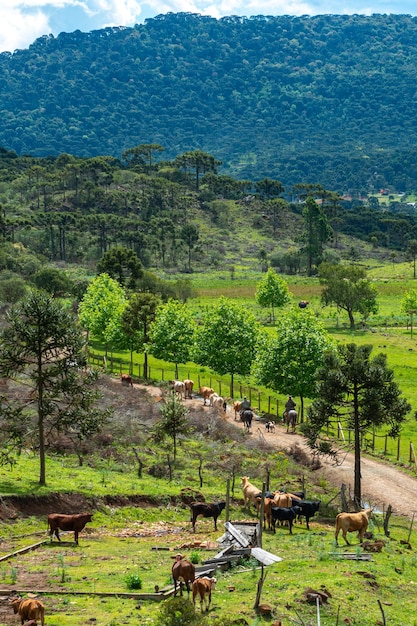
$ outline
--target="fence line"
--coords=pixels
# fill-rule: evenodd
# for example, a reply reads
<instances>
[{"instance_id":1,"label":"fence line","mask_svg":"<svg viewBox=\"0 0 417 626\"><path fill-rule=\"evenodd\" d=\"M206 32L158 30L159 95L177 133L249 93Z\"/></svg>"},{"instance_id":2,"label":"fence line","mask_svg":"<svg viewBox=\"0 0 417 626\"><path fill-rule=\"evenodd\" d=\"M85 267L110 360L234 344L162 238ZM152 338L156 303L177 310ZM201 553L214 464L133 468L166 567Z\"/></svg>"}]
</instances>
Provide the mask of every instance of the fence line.
<instances>
[{"instance_id":1,"label":"fence line","mask_svg":"<svg viewBox=\"0 0 417 626\"><path fill-rule=\"evenodd\" d=\"M377 445L377 439L383 439L383 446L379 452L385 456L394 456L397 462L408 455L408 462L417 468L417 460L412 442L401 441L401 437L395 438L390 437L386 434L377 434L373 429L365 432L361 438L361 450L366 452L371 451L378 454ZM274 417L278 421L282 421L282 409L278 397L265 394L249 385L238 384L234 387L239 389L240 398L247 396L252 406L259 411ZM139 379L143 378L143 365L139 363L132 363L119 357L109 357L89 351L88 360L91 364L104 368L107 372L121 374L127 372ZM353 429L343 429L339 421L329 421L327 427L327 435L349 444L353 444ZM220 396L228 386L226 382L210 374L203 376L198 373L197 380L198 387L205 385L217 390ZM148 365L148 379L159 380L165 383L175 378L175 371L161 367ZM184 367L178 367L179 379L191 378L190 372ZM229 393L226 397L232 399L229 386ZM403 455L401 455L401 446L403 446Z\"/></svg>"},{"instance_id":2,"label":"fence line","mask_svg":"<svg viewBox=\"0 0 417 626\"><path fill-rule=\"evenodd\" d=\"M264 394L256 388L238 383L234 387L239 390L240 398L247 397L254 408L275 417L278 421L282 419L282 412L278 397ZM115 374L130 373L131 375L140 379L143 378L143 365L139 363L131 363L119 357L114 357L111 355L107 358L90 350L88 357L90 363L99 367L103 367L106 371ZM231 391L231 385L211 374L204 376L197 374L197 387L208 386L218 391L219 396L223 396L222 392L229 391L224 395L232 400ZM148 365L148 379L158 380L166 382L175 378L175 370L167 369L163 367L151 366ZM182 367L178 367L179 379L191 378L190 372Z\"/></svg>"}]
</instances>

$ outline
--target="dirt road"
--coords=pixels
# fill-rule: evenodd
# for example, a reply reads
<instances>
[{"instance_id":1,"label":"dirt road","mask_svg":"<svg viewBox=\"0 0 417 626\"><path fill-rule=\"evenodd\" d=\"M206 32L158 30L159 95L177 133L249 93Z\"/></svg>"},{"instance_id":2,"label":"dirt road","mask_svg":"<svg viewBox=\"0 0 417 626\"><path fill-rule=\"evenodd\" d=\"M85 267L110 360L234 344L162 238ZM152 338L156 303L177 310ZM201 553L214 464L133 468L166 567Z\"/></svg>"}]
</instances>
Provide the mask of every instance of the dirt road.
<instances>
[{"instance_id":1,"label":"dirt road","mask_svg":"<svg viewBox=\"0 0 417 626\"><path fill-rule=\"evenodd\" d=\"M362 457L362 498L380 510L385 510L391 504L394 513L410 517L417 511L417 479L409 475L395 466L367 457ZM351 452L340 458L340 464L336 465L330 461L322 460L322 466L317 472L339 489L343 482L353 493L354 463L354 456ZM277 425L274 433L266 432L264 423L256 421L252 421L251 438L264 439L278 448L287 452L296 443L307 450L304 439L300 434L286 433L285 426ZM201 398L194 397L185 401L187 406L192 406L202 411L209 411L210 407L204 407ZM234 413L229 407L225 417L238 428L244 429L243 423L234 420ZM148 392L154 396L162 396L162 391L157 388L147 387Z\"/></svg>"},{"instance_id":2,"label":"dirt road","mask_svg":"<svg viewBox=\"0 0 417 626\"><path fill-rule=\"evenodd\" d=\"M394 513L412 517L414 510L417 514L417 478L410 476L400 469L392 465L378 461L368 457L362 457L361 467L362 479L362 498L367 502L381 510L385 510L391 504ZM322 468L316 471L334 485L340 487L343 482L353 491L354 465L354 456L352 452L341 456L337 465L330 461L322 460ZM254 421L252 431L252 437L264 438L278 448L288 452L296 442L300 447L307 449L304 438L300 435L286 432L285 426L276 426L275 433L269 433L265 431L265 426L259 422ZM238 427L243 428L239 423Z\"/></svg>"}]
</instances>

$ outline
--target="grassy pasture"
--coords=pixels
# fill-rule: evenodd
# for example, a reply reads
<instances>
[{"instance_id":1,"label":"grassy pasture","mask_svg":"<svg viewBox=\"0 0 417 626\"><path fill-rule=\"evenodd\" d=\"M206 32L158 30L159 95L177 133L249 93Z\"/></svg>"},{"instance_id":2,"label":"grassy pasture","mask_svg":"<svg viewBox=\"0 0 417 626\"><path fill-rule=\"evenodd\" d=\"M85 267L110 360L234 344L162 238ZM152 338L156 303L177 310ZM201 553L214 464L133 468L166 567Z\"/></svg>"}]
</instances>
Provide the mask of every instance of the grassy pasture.
<instances>
[{"instance_id":1,"label":"grassy pasture","mask_svg":"<svg viewBox=\"0 0 417 626\"><path fill-rule=\"evenodd\" d=\"M96 516L88 531L82 532L79 547L69 543L48 543L37 550L0 565L0 585L18 590L32 580L32 589L48 589L59 593L42 596L46 607L46 623L50 626L76 626L94 621L108 626L146 624L153 626L158 618L160 603L120 597L101 597L92 595L99 592L127 593L128 589L125 580L128 573L138 573L142 581L142 591L152 593L156 583L161 589L170 584L171 557L179 548L195 539L215 541L222 533L213 531L212 520L198 520L196 535L190 534L187 507L159 508L123 509L115 516L113 511L104 510ZM351 547L345 546L339 537L339 547L335 547L333 519L323 514L311 522L311 530L307 531L304 525L295 524L292 537L286 527L278 527L276 534L266 530L263 536L263 547L284 560L269 567L262 594L262 601L274 607L274 617L286 623L316 624L316 606L304 601L304 592L308 586L319 591L323 585L331 594L329 602L321 607L321 625L334 626L339 614L339 623L355 623L364 626L375 626L381 618L378 599L382 604L389 626L414 626L417 622L414 609L415 582L417 575L417 561L414 552L399 542L408 540L409 522L395 518L391 520L391 536L382 552L373 556L372 561L345 560L339 556L347 552L359 558L363 552L354 535L350 535ZM217 575L218 581L209 615L236 619L243 616L251 626L271 623L270 619L256 616L253 607L260 572L255 561L248 561ZM211 558L215 552L191 548L180 548L187 557ZM255 519L236 503L232 508L231 519ZM370 526L377 537L382 537L381 520L376 517ZM12 624L16 619L12 617L1 624ZM412 546L416 536L413 531L411 539ZM92 594L80 597L77 592ZM19 523L13 527L18 532Z\"/></svg>"},{"instance_id":2,"label":"grassy pasture","mask_svg":"<svg viewBox=\"0 0 417 626\"><path fill-rule=\"evenodd\" d=\"M321 287L316 277L284 276L293 295L291 306L296 306L300 299L309 300L309 307L322 321L326 329L341 343L372 344L375 353L386 352L389 366L393 368L396 379L404 395L412 405L413 410L402 431L399 462L408 462L411 441L417 447L417 424L413 415L417 408L417 391L415 383L417 379L417 327L411 338L407 316L400 312L401 300L406 290L417 289L417 281L413 280L412 266L409 262L397 263L382 262L370 259L365 264L370 278L377 288L379 309L378 313L370 317L365 328L354 331L350 331L346 313L337 311L335 307L323 307L320 301ZM208 274L196 273L189 276L196 294L188 303L197 316L220 296L224 296L235 299L248 310L252 311L271 333L275 331L269 324L269 310L260 308L255 301L256 286L263 274L259 271L236 268L233 279L229 271L213 271ZM204 367L189 363L180 367L180 378L191 378L214 387L218 392L220 384L223 395L228 395L229 377L220 376ZM271 412L281 415L285 396L260 388L261 398L259 407L263 412L268 410L267 397L271 397ZM165 369L165 380L173 377L173 365L156 360L150 357L151 377L159 381ZM236 377L235 397L246 394L249 386L254 386L250 379ZM381 431L375 439L376 453L385 451L385 432ZM397 460L397 441L387 440L387 453L389 458ZM115 353L114 355L127 361L129 357L126 353ZM142 355L135 355L135 362L142 363ZM285 315L285 311L276 311L276 316ZM360 317L356 317L360 329ZM258 406L256 396L253 405Z\"/></svg>"}]
</instances>

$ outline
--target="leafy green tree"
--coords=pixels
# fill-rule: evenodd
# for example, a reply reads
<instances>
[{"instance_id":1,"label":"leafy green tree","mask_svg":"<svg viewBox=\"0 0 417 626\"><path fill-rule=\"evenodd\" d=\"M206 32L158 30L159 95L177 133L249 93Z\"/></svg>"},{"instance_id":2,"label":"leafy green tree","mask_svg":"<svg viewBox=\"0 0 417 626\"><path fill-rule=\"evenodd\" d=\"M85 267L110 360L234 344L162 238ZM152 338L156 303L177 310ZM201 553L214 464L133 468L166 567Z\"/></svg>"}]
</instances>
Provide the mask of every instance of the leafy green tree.
<instances>
[{"instance_id":1,"label":"leafy green tree","mask_svg":"<svg viewBox=\"0 0 417 626\"><path fill-rule=\"evenodd\" d=\"M255 355L259 331L259 325L255 317L251 312L226 298L221 297L216 304L207 308L203 318L203 324L197 328L194 355L194 359L197 363L207 366L222 375L231 374L231 395L233 398L234 376L238 374L245 376L250 374L251 365Z\"/></svg>"},{"instance_id":2,"label":"leafy green tree","mask_svg":"<svg viewBox=\"0 0 417 626\"><path fill-rule=\"evenodd\" d=\"M146 381L148 377L148 356L146 346L149 340L149 330L150 326L155 319L157 307L160 303L160 299L152 293L134 293L130 298L122 314L121 322L124 335L128 340L131 357L131 364L130 368L132 372L133 360L133 351L144 352L144 370L143 375Z\"/></svg>"},{"instance_id":3,"label":"leafy green tree","mask_svg":"<svg viewBox=\"0 0 417 626\"><path fill-rule=\"evenodd\" d=\"M324 354L333 347L332 339L312 312L305 310L293 310L278 322L275 336L265 335L259 347L252 369L256 382L283 394L288 394L300 397L301 416L303 420L305 397L314 398L316 394L316 376L317 370L324 361Z\"/></svg>"},{"instance_id":4,"label":"leafy green tree","mask_svg":"<svg viewBox=\"0 0 417 626\"><path fill-rule=\"evenodd\" d=\"M40 471L39 484L46 485L46 435L52 431L77 433L80 439L87 437L99 429L107 414L95 409L94 404L98 396L92 387L95 377L81 373L75 365L84 359L85 341L81 330L72 314L45 292L33 291L22 301L12 307L6 315L6 327L1 334L0 376L13 380L20 392L13 391L10 396L2 396L0 404L4 431L12 434L14 439L22 445L26 442L34 443L39 452Z\"/></svg>"},{"instance_id":5,"label":"leafy green tree","mask_svg":"<svg viewBox=\"0 0 417 626\"><path fill-rule=\"evenodd\" d=\"M172 299L165 304L160 306L157 310L155 320L152 325L149 333L150 339L148 350L154 357L168 361L175 364L175 377L178 378L178 365L187 363L190 359L191 351L193 345L195 329L195 323L190 310L186 305Z\"/></svg>"},{"instance_id":6,"label":"leafy green tree","mask_svg":"<svg viewBox=\"0 0 417 626\"><path fill-rule=\"evenodd\" d=\"M45 268L38 271L33 277L33 283L38 289L42 289L48 292L54 297L62 297L72 293L74 286L72 281L64 271L53 268Z\"/></svg>"},{"instance_id":7,"label":"leafy green tree","mask_svg":"<svg viewBox=\"0 0 417 626\"><path fill-rule=\"evenodd\" d=\"M417 290L412 289L405 292L404 296L401 302L401 310L406 314L410 316L410 330L411 338L413 335L413 318L417 311Z\"/></svg>"},{"instance_id":8,"label":"leafy green tree","mask_svg":"<svg viewBox=\"0 0 417 626\"><path fill-rule=\"evenodd\" d=\"M320 433L330 420L336 420L353 431L355 460L354 469L354 501L357 507L361 507L361 440L370 429L388 426L390 436L398 436L402 424L411 408L410 404L401 396L401 392L394 378L393 372L387 365L386 355L381 353L371 359L372 346L368 345L358 346L354 344L338 345L336 352L326 354L323 365L317 373L317 397L313 402L308 413L308 428L306 432L310 446L316 451L324 450L329 453L335 453L328 443L320 441Z\"/></svg>"},{"instance_id":9,"label":"leafy green tree","mask_svg":"<svg viewBox=\"0 0 417 626\"><path fill-rule=\"evenodd\" d=\"M16 277L6 278L0 280L0 301L4 303L10 304L14 304L20 300L26 295L27 291L27 285L24 279L18 276L14 276Z\"/></svg>"},{"instance_id":10,"label":"leafy green tree","mask_svg":"<svg viewBox=\"0 0 417 626\"><path fill-rule=\"evenodd\" d=\"M174 460L176 459L178 438L181 436L186 436L190 431L190 426L188 420L187 421L188 410L181 401L177 399L173 392L161 407L161 417L156 426L155 439L160 442L164 441L165 436L169 436L172 440L173 444L173 452Z\"/></svg>"},{"instance_id":11,"label":"leafy green tree","mask_svg":"<svg viewBox=\"0 0 417 626\"><path fill-rule=\"evenodd\" d=\"M331 230L324 212L317 202L310 196L308 196L303 209L304 229L302 236L303 245L302 252L307 256L307 269L308 275L312 275L314 267L318 267L321 262L324 248L324 244L328 241L331 235Z\"/></svg>"},{"instance_id":12,"label":"leafy green tree","mask_svg":"<svg viewBox=\"0 0 417 626\"><path fill-rule=\"evenodd\" d=\"M409 239L406 252L409 259L410 257L413 263L413 278L416 279L416 269L417 249L417 239Z\"/></svg>"},{"instance_id":13,"label":"leafy green tree","mask_svg":"<svg viewBox=\"0 0 417 626\"><path fill-rule=\"evenodd\" d=\"M121 341L121 318L124 310L127 304L127 299L124 290L116 280L112 279L109 275L104 273L92 280L80 303L78 314L81 325L98 340L105 344L107 353L108 345L114 343Z\"/></svg>"},{"instance_id":14,"label":"leafy green tree","mask_svg":"<svg viewBox=\"0 0 417 626\"><path fill-rule=\"evenodd\" d=\"M141 278L142 274L142 263L133 250L120 246L114 246L104 254L102 258L97 265L97 270L99 274L107 273L112 278L118 281L120 285L125 286L131 289L135 288L137 280Z\"/></svg>"},{"instance_id":15,"label":"leafy green tree","mask_svg":"<svg viewBox=\"0 0 417 626\"><path fill-rule=\"evenodd\" d=\"M284 307L290 300L288 286L284 279L276 273L273 268L269 268L266 274L257 285L257 289L255 295L256 300L259 305L263 307L271 307L271 319L274 324L275 320L275 316L274 309Z\"/></svg>"},{"instance_id":16,"label":"leafy green tree","mask_svg":"<svg viewBox=\"0 0 417 626\"><path fill-rule=\"evenodd\" d=\"M338 265L323 263L319 268L319 275L320 283L324 285L321 298L323 305L335 304L337 308L346 311L348 315L351 329L355 328L354 312L359 312L365 319L372 313L376 313L378 309L376 287L367 279L366 269L352 265Z\"/></svg>"}]
</instances>

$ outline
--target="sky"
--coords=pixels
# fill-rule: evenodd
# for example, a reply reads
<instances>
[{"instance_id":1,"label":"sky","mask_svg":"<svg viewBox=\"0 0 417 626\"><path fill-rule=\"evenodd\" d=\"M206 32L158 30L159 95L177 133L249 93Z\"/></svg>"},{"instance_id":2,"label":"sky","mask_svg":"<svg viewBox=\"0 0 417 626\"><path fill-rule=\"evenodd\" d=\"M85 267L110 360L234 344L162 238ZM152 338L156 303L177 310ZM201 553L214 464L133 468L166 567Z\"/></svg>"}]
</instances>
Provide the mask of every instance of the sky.
<instances>
[{"instance_id":1,"label":"sky","mask_svg":"<svg viewBox=\"0 0 417 626\"><path fill-rule=\"evenodd\" d=\"M112 26L132 26L143 23L145 19L170 12L191 12L218 18L229 15L249 16L256 15L288 15L353 14L369 15L376 14L402 14L417 15L417 2L413 0L0 0L0 52L28 48L38 37L51 34L55 36L62 32L72 32L76 30L87 32Z\"/></svg>"}]
</instances>

